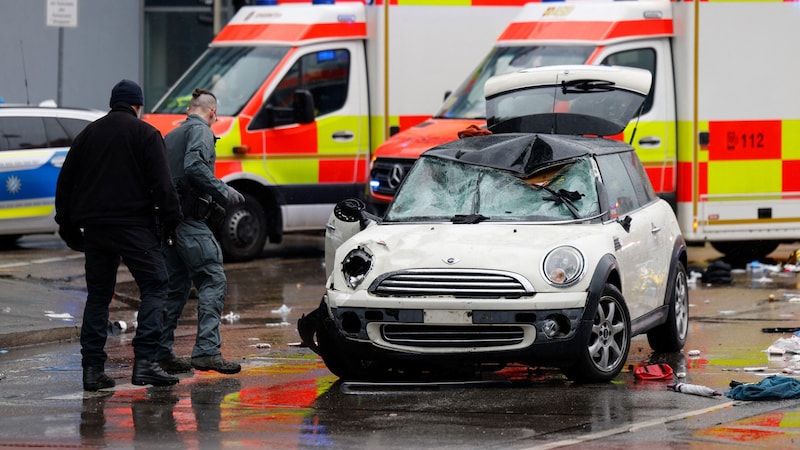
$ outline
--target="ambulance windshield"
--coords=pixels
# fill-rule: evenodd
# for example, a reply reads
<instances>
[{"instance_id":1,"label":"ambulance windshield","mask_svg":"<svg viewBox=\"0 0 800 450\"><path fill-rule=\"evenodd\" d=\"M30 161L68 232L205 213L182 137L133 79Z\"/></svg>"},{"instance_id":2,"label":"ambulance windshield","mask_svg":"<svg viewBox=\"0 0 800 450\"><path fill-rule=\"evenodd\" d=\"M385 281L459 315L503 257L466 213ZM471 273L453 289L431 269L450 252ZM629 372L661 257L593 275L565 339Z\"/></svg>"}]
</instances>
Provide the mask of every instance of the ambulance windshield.
<instances>
[{"instance_id":1,"label":"ambulance windshield","mask_svg":"<svg viewBox=\"0 0 800 450\"><path fill-rule=\"evenodd\" d=\"M484 119L486 115L483 87L486 81L493 76L517 71L528 68L568 64L584 64L595 48L594 46L575 46L532 46L496 47L492 51L477 69L447 99L435 117L440 118L463 119Z\"/></svg>"},{"instance_id":2,"label":"ambulance windshield","mask_svg":"<svg viewBox=\"0 0 800 450\"><path fill-rule=\"evenodd\" d=\"M191 98L192 91L196 88L210 89L218 98L217 114L221 116L232 116L238 114L288 51L288 47L217 47L209 49L181 78L158 103L152 112L158 114L184 114Z\"/></svg>"}]
</instances>

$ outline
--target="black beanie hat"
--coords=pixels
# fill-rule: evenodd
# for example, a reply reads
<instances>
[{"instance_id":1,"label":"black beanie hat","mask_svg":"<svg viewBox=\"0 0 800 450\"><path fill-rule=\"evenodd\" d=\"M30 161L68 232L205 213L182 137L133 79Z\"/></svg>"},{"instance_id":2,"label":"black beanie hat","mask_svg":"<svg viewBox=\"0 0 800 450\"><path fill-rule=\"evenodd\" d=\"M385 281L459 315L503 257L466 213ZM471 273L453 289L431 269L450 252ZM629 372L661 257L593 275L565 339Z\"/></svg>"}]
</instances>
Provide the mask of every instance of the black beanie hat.
<instances>
[{"instance_id":1,"label":"black beanie hat","mask_svg":"<svg viewBox=\"0 0 800 450\"><path fill-rule=\"evenodd\" d=\"M144 103L143 93L141 87L136 83L131 80L123 79L113 87L111 95L109 105L112 108L115 103L125 103L129 105L143 105Z\"/></svg>"}]
</instances>

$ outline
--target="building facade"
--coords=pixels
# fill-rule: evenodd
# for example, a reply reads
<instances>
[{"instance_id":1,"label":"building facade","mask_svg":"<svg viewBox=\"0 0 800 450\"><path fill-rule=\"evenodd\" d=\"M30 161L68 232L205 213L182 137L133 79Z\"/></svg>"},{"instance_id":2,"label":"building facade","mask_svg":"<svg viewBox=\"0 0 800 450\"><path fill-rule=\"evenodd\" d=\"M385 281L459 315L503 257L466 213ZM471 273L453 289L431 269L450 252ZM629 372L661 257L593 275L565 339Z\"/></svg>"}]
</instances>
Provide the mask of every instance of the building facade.
<instances>
[{"instance_id":1,"label":"building facade","mask_svg":"<svg viewBox=\"0 0 800 450\"><path fill-rule=\"evenodd\" d=\"M233 0L0 0L0 97L7 103L36 105L49 99L62 106L107 109L110 90L120 79L126 78L139 82L145 91L145 109L152 107L170 86L206 48L218 28L233 14ZM47 26L48 2L76 5L76 27Z\"/></svg>"}]
</instances>

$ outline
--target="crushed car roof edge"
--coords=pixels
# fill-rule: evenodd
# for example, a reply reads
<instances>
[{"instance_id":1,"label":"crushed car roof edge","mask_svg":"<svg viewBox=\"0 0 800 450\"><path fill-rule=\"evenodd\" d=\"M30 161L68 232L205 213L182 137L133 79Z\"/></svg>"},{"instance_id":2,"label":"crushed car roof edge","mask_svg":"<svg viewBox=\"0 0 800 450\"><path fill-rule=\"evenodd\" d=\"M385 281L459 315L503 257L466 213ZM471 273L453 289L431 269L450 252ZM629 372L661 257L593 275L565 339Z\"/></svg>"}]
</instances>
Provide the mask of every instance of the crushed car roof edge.
<instances>
[{"instance_id":1,"label":"crushed car roof edge","mask_svg":"<svg viewBox=\"0 0 800 450\"><path fill-rule=\"evenodd\" d=\"M421 157L431 157L459 161L463 163L493 168L510 172L516 176L524 178L528 177L538 169L559 162L587 155L612 153L631 150L630 146L624 142L613 140L607 140L577 136L519 133L503 133L461 139L437 146L423 153Z\"/></svg>"}]
</instances>

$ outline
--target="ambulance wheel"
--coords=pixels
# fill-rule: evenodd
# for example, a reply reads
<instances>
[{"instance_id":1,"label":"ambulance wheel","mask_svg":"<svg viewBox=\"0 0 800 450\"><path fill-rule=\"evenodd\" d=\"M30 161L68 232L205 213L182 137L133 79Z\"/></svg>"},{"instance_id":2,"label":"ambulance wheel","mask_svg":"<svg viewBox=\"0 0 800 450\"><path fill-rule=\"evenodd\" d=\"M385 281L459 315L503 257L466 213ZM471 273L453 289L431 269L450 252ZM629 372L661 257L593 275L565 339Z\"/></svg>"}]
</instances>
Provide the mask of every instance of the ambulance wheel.
<instances>
[{"instance_id":1,"label":"ambulance wheel","mask_svg":"<svg viewBox=\"0 0 800 450\"><path fill-rule=\"evenodd\" d=\"M6 236L0 236L0 249L12 249L17 247L17 242L21 235L8 235Z\"/></svg>"},{"instance_id":2,"label":"ambulance wheel","mask_svg":"<svg viewBox=\"0 0 800 450\"><path fill-rule=\"evenodd\" d=\"M256 197L244 193L245 202L228 210L223 225L218 233L221 247L226 262L231 262L252 260L260 255L264 248L267 234L267 217L263 207Z\"/></svg>"},{"instance_id":3,"label":"ambulance wheel","mask_svg":"<svg viewBox=\"0 0 800 450\"><path fill-rule=\"evenodd\" d=\"M620 291L613 284L606 284L598 303L592 322L587 341L578 351L576 364L562 370L572 381L580 383L611 381L621 372L629 353L631 339L630 318L628 310Z\"/></svg>"},{"instance_id":4,"label":"ambulance wheel","mask_svg":"<svg viewBox=\"0 0 800 450\"><path fill-rule=\"evenodd\" d=\"M710 244L715 250L739 261L747 262L765 257L776 250L780 243L777 241L717 241Z\"/></svg>"}]
</instances>

